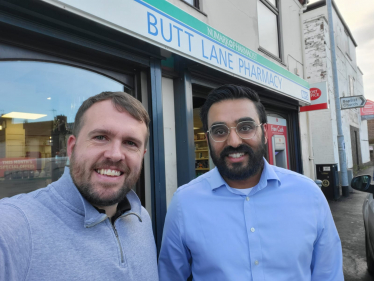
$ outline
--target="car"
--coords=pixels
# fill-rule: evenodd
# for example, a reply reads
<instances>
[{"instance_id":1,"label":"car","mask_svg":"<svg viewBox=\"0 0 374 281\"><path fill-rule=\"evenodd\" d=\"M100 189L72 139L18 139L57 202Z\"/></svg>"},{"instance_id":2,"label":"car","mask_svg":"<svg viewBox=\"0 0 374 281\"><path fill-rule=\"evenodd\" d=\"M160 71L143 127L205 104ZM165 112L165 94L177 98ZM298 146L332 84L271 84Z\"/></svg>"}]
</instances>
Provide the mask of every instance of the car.
<instances>
[{"instance_id":1,"label":"car","mask_svg":"<svg viewBox=\"0 0 374 281\"><path fill-rule=\"evenodd\" d=\"M366 256L368 271L372 274L374 274L374 185L370 184L372 179L370 175L362 175L356 177L352 179L351 183L351 187L356 190L369 193L364 202L363 207L363 213L365 233L365 242Z\"/></svg>"}]
</instances>

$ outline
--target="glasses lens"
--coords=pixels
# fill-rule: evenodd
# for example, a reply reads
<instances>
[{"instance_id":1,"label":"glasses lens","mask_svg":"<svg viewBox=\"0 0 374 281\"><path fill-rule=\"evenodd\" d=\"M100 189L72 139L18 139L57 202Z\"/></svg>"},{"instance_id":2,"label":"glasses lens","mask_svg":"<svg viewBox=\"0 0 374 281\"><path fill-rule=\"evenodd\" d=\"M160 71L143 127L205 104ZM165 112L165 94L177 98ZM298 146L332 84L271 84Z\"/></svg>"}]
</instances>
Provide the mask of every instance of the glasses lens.
<instances>
[{"instance_id":1,"label":"glasses lens","mask_svg":"<svg viewBox=\"0 0 374 281\"><path fill-rule=\"evenodd\" d=\"M245 122L241 122L237 124L237 132L240 136L240 137L244 139L248 139L252 138L255 134L257 126L256 125L254 122L246 121Z\"/></svg>"},{"instance_id":2,"label":"glasses lens","mask_svg":"<svg viewBox=\"0 0 374 281\"><path fill-rule=\"evenodd\" d=\"M229 133L229 130L227 126L223 125L214 125L213 127L212 125L210 132L211 130L211 137L216 141L222 141L226 140L227 137Z\"/></svg>"}]
</instances>

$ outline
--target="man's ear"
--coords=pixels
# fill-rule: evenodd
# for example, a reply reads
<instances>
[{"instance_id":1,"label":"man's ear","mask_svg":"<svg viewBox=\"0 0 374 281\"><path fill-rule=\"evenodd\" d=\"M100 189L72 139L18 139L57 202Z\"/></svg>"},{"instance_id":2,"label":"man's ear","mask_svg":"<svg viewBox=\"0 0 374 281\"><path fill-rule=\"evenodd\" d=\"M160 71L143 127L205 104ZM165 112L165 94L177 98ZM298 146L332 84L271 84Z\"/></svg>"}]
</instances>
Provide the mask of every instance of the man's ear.
<instances>
[{"instance_id":1,"label":"man's ear","mask_svg":"<svg viewBox=\"0 0 374 281\"><path fill-rule=\"evenodd\" d=\"M72 152L76 143L76 137L74 135L70 135L67 142L67 154L69 158L70 159Z\"/></svg>"},{"instance_id":2,"label":"man's ear","mask_svg":"<svg viewBox=\"0 0 374 281\"><path fill-rule=\"evenodd\" d=\"M268 138L267 139L268 135L267 134L268 124L266 123L262 125L263 127L264 141L265 139L264 143L267 144Z\"/></svg>"},{"instance_id":3,"label":"man's ear","mask_svg":"<svg viewBox=\"0 0 374 281\"><path fill-rule=\"evenodd\" d=\"M147 149L145 149L143 155L144 156L147 151Z\"/></svg>"}]
</instances>

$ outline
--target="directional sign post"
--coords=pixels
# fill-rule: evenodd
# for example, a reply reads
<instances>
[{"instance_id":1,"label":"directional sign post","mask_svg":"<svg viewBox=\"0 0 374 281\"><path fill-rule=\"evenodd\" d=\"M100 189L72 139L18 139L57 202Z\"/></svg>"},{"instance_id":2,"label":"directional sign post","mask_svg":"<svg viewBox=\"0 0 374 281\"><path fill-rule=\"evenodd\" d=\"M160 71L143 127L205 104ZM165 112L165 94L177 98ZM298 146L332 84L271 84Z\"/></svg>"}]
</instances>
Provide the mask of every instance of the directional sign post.
<instances>
[{"instance_id":1,"label":"directional sign post","mask_svg":"<svg viewBox=\"0 0 374 281\"><path fill-rule=\"evenodd\" d=\"M366 100L364 96L360 95L361 96L356 96L344 97L340 98L341 109L344 110L344 109L361 108L365 106L366 102Z\"/></svg>"}]
</instances>

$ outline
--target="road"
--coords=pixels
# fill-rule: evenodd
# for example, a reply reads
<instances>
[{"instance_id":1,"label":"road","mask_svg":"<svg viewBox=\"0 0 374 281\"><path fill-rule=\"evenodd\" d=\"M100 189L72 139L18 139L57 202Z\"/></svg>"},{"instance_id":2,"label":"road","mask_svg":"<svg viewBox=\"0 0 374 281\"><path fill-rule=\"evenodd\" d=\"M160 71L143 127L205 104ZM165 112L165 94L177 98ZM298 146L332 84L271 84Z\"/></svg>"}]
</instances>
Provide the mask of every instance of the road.
<instances>
[{"instance_id":1,"label":"road","mask_svg":"<svg viewBox=\"0 0 374 281\"><path fill-rule=\"evenodd\" d=\"M329 201L329 203L334 219L337 228L342 242L343 252L343 268L345 279L345 281L372 281L374 278L369 275L366 264L365 245L365 237L362 210L363 203L368 194L360 191L352 191L349 197L342 197L336 201ZM372 167L367 170L361 172L361 174L368 174L373 175L373 171L374 167Z\"/></svg>"}]
</instances>

